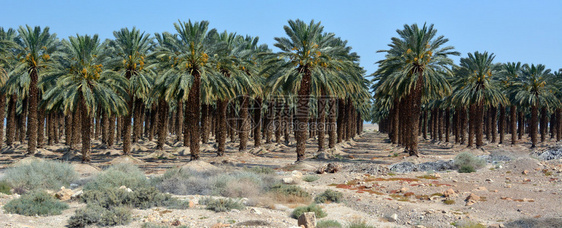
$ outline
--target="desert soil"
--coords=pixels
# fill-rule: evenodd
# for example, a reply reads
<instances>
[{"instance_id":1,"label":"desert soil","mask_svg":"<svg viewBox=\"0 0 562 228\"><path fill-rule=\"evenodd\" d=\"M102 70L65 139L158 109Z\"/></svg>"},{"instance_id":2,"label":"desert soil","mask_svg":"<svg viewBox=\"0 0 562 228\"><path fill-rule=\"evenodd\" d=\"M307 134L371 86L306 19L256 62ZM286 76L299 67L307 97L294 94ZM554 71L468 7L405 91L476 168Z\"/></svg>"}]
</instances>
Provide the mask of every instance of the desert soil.
<instances>
[{"instance_id":1,"label":"desert soil","mask_svg":"<svg viewBox=\"0 0 562 228\"><path fill-rule=\"evenodd\" d=\"M309 140L306 161L297 165L292 164L296 158L294 145L266 144L260 150L251 148L245 153L237 152L237 143L229 143L225 157L215 157L213 142L202 146L202 160L224 170L233 170L247 167L260 166L273 168L281 179L290 177L300 186L314 195L330 189L344 193L344 203L320 204L329 216L323 219L336 220L344 224L354 221L364 221L376 227L453 227L452 223L462 220L472 220L488 226L498 227L514 220L526 218L532 219L561 218L562 192L562 164L561 160L543 161L531 157L530 144L525 140L516 146L489 144L480 149L446 143L439 143L421 139L420 146L422 155L418 157L407 157L400 148L388 143L385 134L377 133L374 125L367 125L364 133L351 141L338 144L335 157L328 159L313 159L317 152L315 140ZM124 162L133 162L150 175L160 175L168 169L189 164L189 150L171 142L166 146L164 154L155 153L155 142L140 142L133 147L134 154L133 158L120 156L120 144L110 149L102 148L98 141L93 144L93 163L81 165L78 152L74 157L62 157L67 148L63 145L49 146L42 148L36 157L24 157L25 145L4 149L0 155L0 180L5 169L31 159L56 159L71 162L84 179L90 177L112 164ZM245 209L219 213L206 210L196 202L203 196L176 196L194 202L195 207L184 210L171 210L160 208L133 211L133 222L125 227L139 227L146 222L164 225L179 224L193 227L297 227L297 220L290 217L291 210L298 205L286 205L278 204L267 207L249 207ZM393 164L404 162L420 163L432 161L451 160L462 151L468 151L476 155L507 157L511 161L491 161L483 168L474 173L459 173L455 170L427 172L393 173L388 167ZM75 210L86 205L76 202L69 202L71 207L60 216L38 217L9 214L0 209L0 227L64 227L69 217L73 215ZM320 174L320 180L309 182L301 181L300 176L312 174L320 167L328 163L334 163L342 167L337 173ZM16 196L11 195L0 195L0 207ZM557 143L550 141L539 146L536 150L544 150ZM204 169L206 162L192 165ZM474 200L465 200L472 194L479 196Z\"/></svg>"}]
</instances>

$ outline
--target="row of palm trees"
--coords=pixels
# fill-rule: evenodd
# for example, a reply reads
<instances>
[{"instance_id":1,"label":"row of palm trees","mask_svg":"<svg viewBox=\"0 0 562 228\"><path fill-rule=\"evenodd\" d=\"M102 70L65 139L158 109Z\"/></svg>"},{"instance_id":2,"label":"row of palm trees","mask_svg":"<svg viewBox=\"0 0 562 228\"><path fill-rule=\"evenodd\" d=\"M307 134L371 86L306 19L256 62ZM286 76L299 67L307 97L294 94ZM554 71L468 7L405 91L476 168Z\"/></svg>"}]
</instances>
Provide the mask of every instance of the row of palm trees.
<instances>
[{"instance_id":1,"label":"row of palm trees","mask_svg":"<svg viewBox=\"0 0 562 228\"><path fill-rule=\"evenodd\" d=\"M433 25L420 27L414 24L397 31L400 37L392 38L389 50L381 51L387 53L386 58L378 62L379 68L374 74L372 89L375 97L371 119L379 123L383 132L387 132L392 143L403 145L410 155L419 155L417 144L420 135L426 140L429 130L431 138L437 141L450 142L450 135L455 136L455 143L466 144L470 147L475 144L478 148L484 146L484 134L490 143L496 143L499 134L499 143L505 143L505 134L509 132L511 136L511 144L516 144L525 132L529 133L531 140L531 147L535 147L538 142L538 123L540 122L541 143L545 141L550 127L551 137L559 141L562 133L562 83L562 69L554 73L543 65L512 63L494 63L495 54L485 52L468 53L467 57L461 58L459 65L454 65L449 55L459 55L452 46L442 47L448 40L442 36L437 36Z\"/></svg>"},{"instance_id":2,"label":"row of palm trees","mask_svg":"<svg viewBox=\"0 0 562 228\"><path fill-rule=\"evenodd\" d=\"M73 150L81 142L82 161L91 161L91 140L101 138L101 143L110 148L122 140L123 155L132 155L132 145L141 140L152 140L157 137L156 148L162 150L171 133L176 140L189 147L192 161L200 158L200 143L209 143L209 136L214 134L218 156L224 155L227 137L239 136L239 150L247 150L250 135L258 148L265 137L266 143L281 142L281 135L288 144L292 130L296 141L297 161L305 159L306 140L312 137L317 138L319 151L324 150L325 133L329 134L329 147L333 148L336 142L350 139L361 132L363 116L368 116L370 96L364 70L358 64L359 58L344 41L333 34L324 32L321 23L290 20L284 28L287 37L274 38L279 52L273 52L265 45L258 45L258 37L244 36L210 29L207 21L174 23L175 33L158 33L152 36L135 28L125 28L114 32L114 38L103 41L96 35L78 35L60 40L46 28L22 26L17 30L0 28L0 70L1 80L0 107L7 108L6 144L11 147L16 141L27 142L27 154L32 156L45 142L45 132L49 138L47 144L58 143L62 138ZM0 119L5 120L3 110Z\"/></svg>"}]
</instances>

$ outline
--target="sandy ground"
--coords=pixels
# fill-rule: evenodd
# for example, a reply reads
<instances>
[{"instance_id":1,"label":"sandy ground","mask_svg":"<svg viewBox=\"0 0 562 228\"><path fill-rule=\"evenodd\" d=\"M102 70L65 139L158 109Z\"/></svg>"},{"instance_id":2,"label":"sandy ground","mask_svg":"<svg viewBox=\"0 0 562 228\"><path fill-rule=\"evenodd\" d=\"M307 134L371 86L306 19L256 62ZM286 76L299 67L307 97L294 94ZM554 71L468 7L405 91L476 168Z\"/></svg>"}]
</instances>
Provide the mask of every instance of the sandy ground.
<instances>
[{"instance_id":1,"label":"sandy ground","mask_svg":"<svg viewBox=\"0 0 562 228\"><path fill-rule=\"evenodd\" d=\"M314 140L309 140L307 151L308 160L297 166L292 165L296 157L294 145L265 144L259 152L251 147L244 153L237 151L237 142L229 143L225 157L216 157L212 143L202 146L202 160L228 170L245 167L262 166L274 168L280 177L291 177L293 170L297 170L304 175L313 174L317 168L328 163L340 164L342 168L338 173L321 174L319 180L312 182L297 181L300 186L314 195L329 189L341 191L345 197L344 203L321 204L329 216L323 219L337 220L344 224L360 220L379 227L453 227L451 223L463 220L472 220L488 226L501 226L519 219L534 219L561 218L562 192L562 162L558 160L547 162L528 157L531 153L527 140L515 146L492 144L485 145L482 149L466 148L466 146L447 143L438 143L421 139L420 144L422 155L418 158L405 156L401 149L388 143L385 135L374 131L376 125L366 125L365 132L350 142L338 144L338 156L329 160L312 158L318 151ZM275 209L250 207L243 210L220 213L205 210L204 206L196 204L194 208L183 210L169 210L162 208L154 208L146 210L134 210L133 221L128 227L139 227L145 222L169 225L176 221L191 227L218 227L218 223L236 227L295 227L298 221L290 217L290 213L295 205L275 205ZM169 142L164 155L171 158L161 159L163 155L154 153L155 142L141 142L133 147L133 159L120 156L120 145L104 150L96 140L93 151L93 162L89 164L80 164L79 155L69 160L84 178L94 175L109 165L122 162L134 162L149 175L158 175L170 168L183 165L189 162L189 152ZM475 173L459 173L454 170L431 172L394 173L387 169L389 165L407 161L415 163L453 159L459 152L468 151L477 155L489 155L509 157L512 161L493 161ZM64 227L68 218L79 208L86 205L71 201L70 208L60 216L40 217L22 216L0 212L0 227ZM2 150L0 157L0 179L5 169L25 160L34 159L24 157L25 146ZM66 149L62 144L43 148L38 155L41 159L63 159L63 154ZM13 196L1 195L0 206L6 204ZM550 141L539 146L537 150L543 150L557 143ZM195 202L202 196L177 196ZM466 198L472 194L481 198L467 203ZM258 223L269 224L260 226L243 226ZM451 195L442 196L448 190Z\"/></svg>"}]
</instances>

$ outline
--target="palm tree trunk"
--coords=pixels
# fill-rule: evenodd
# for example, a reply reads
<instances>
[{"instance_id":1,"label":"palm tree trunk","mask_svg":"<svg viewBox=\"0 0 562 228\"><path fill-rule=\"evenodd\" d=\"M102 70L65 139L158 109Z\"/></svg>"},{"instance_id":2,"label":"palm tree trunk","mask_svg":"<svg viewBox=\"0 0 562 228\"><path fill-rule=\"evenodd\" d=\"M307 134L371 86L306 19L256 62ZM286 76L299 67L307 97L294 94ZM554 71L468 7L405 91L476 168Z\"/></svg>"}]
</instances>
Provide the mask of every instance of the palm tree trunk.
<instances>
[{"instance_id":1,"label":"palm tree trunk","mask_svg":"<svg viewBox=\"0 0 562 228\"><path fill-rule=\"evenodd\" d=\"M133 116L134 114L133 127L133 131L132 142L135 143L141 138L142 128L142 111L143 113L142 107L143 105L142 100L137 98L134 102L133 107L134 107L134 111Z\"/></svg>"},{"instance_id":2,"label":"palm tree trunk","mask_svg":"<svg viewBox=\"0 0 562 228\"><path fill-rule=\"evenodd\" d=\"M422 115L423 115L422 119L423 123L422 126L422 131L423 139L427 140L427 109L424 109Z\"/></svg>"},{"instance_id":3,"label":"palm tree trunk","mask_svg":"<svg viewBox=\"0 0 562 228\"><path fill-rule=\"evenodd\" d=\"M540 123L541 137L541 142L545 142L548 128L548 114L547 109L546 107L542 107L541 110L541 119Z\"/></svg>"},{"instance_id":4,"label":"palm tree trunk","mask_svg":"<svg viewBox=\"0 0 562 228\"><path fill-rule=\"evenodd\" d=\"M421 109L421 104L423 83L422 71L419 72L418 81L410 94L411 98L406 98L409 102L410 107L408 112L406 112L407 118L409 122L408 124L410 129L406 133L410 137L407 137L408 141L407 148L408 146L410 156L414 156L414 155L419 157L418 142L417 131L418 133L418 125Z\"/></svg>"},{"instance_id":5,"label":"palm tree trunk","mask_svg":"<svg viewBox=\"0 0 562 228\"><path fill-rule=\"evenodd\" d=\"M13 95L11 95L9 100L8 103L8 112L6 138L6 142L7 146L12 146L14 141L16 140L16 115L17 97L14 93Z\"/></svg>"},{"instance_id":6,"label":"palm tree trunk","mask_svg":"<svg viewBox=\"0 0 562 228\"><path fill-rule=\"evenodd\" d=\"M318 132L318 151L320 152L324 150L325 138L325 112L326 98L322 96L317 99L318 117L318 122L317 126Z\"/></svg>"},{"instance_id":7,"label":"palm tree trunk","mask_svg":"<svg viewBox=\"0 0 562 228\"><path fill-rule=\"evenodd\" d=\"M345 136L345 141L350 141L352 134L353 131L351 126L353 122L352 117L352 110L353 106L352 104L351 97L348 97L347 102L345 108L346 113L344 121L345 125L345 126L344 130L346 131Z\"/></svg>"},{"instance_id":8,"label":"palm tree trunk","mask_svg":"<svg viewBox=\"0 0 562 228\"><path fill-rule=\"evenodd\" d=\"M115 116L111 113L108 113L109 124L108 129L108 147L112 147L114 145L116 133L115 134L116 128L116 120Z\"/></svg>"},{"instance_id":9,"label":"palm tree trunk","mask_svg":"<svg viewBox=\"0 0 562 228\"><path fill-rule=\"evenodd\" d=\"M516 133L517 127L517 112L515 104L510 107L510 121L511 127L510 126L511 134L511 144L514 145L517 143L517 131Z\"/></svg>"},{"instance_id":10,"label":"palm tree trunk","mask_svg":"<svg viewBox=\"0 0 562 228\"><path fill-rule=\"evenodd\" d=\"M476 135L476 146L477 148L481 148L484 144L483 143L483 124L484 112L484 108L483 101L480 101L476 108L477 108L476 113L475 127Z\"/></svg>"},{"instance_id":11,"label":"palm tree trunk","mask_svg":"<svg viewBox=\"0 0 562 228\"><path fill-rule=\"evenodd\" d=\"M329 135L329 140L328 147L330 148L334 148L337 140L336 127L336 109L337 104L335 99L332 97L329 101L329 105L328 120L327 130Z\"/></svg>"},{"instance_id":12,"label":"palm tree trunk","mask_svg":"<svg viewBox=\"0 0 562 228\"><path fill-rule=\"evenodd\" d=\"M339 99L338 102L338 108L337 127L337 143L341 143L344 138L343 133L344 135L344 126L345 108L344 100L343 99Z\"/></svg>"},{"instance_id":13,"label":"palm tree trunk","mask_svg":"<svg viewBox=\"0 0 562 228\"><path fill-rule=\"evenodd\" d=\"M531 106L531 116L530 129L531 141L532 145L531 148L535 148L538 141L537 133L538 117L538 108L535 104L535 106Z\"/></svg>"},{"instance_id":14,"label":"palm tree trunk","mask_svg":"<svg viewBox=\"0 0 562 228\"><path fill-rule=\"evenodd\" d=\"M56 113L50 113L48 114L47 115L47 125L48 141L48 145L53 145L54 140L55 136L55 119L54 114Z\"/></svg>"},{"instance_id":15,"label":"palm tree trunk","mask_svg":"<svg viewBox=\"0 0 562 228\"><path fill-rule=\"evenodd\" d=\"M550 119L550 137L551 139L555 138L556 134L556 133L555 129L557 128L556 123L557 125L556 114L554 111L552 114L551 112Z\"/></svg>"},{"instance_id":16,"label":"palm tree trunk","mask_svg":"<svg viewBox=\"0 0 562 228\"><path fill-rule=\"evenodd\" d=\"M556 138L556 142L559 142L562 137L562 108L557 108L556 111L556 123L557 121L556 127L557 125L556 131L557 129Z\"/></svg>"},{"instance_id":17,"label":"palm tree trunk","mask_svg":"<svg viewBox=\"0 0 562 228\"><path fill-rule=\"evenodd\" d=\"M266 144L267 144L271 143L273 139L273 133L275 129L275 124L274 120L275 116L274 109L274 105L273 100L270 100L268 103L268 108L267 113L265 117L264 130L265 128Z\"/></svg>"},{"instance_id":18,"label":"palm tree trunk","mask_svg":"<svg viewBox=\"0 0 562 228\"><path fill-rule=\"evenodd\" d=\"M281 134L283 126L282 123L282 109L283 111L282 105L280 101L276 101L275 105L276 107L277 112L276 115L276 120L274 121L275 125L275 137L276 143L280 143L281 141Z\"/></svg>"},{"instance_id":19,"label":"palm tree trunk","mask_svg":"<svg viewBox=\"0 0 562 228\"><path fill-rule=\"evenodd\" d=\"M206 104L202 104L201 117L201 121L202 135L201 140L204 144L208 143L209 138L210 128L209 123L210 115L209 108L210 110L210 105Z\"/></svg>"},{"instance_id":20,"label":"palm tree trunk","mask_svg":"<svg viewBox=\"0 0 562 228\"><path fill-rule=\"evenodd\" d=\"M258 149L261 145L262 135L261 118L262 120L261 114L261 110L262 98L259 97L255 99L253 111L254 111L254 129L253 127L254 133L253 137L254 141L254 147Z\"/></svg>"},{"instance_id":21,"label":"palm tree trunk","mask_svg":"<svg viewBox=\"0 0 562 228\"><path fill-rule=\"evenodd\" d=\"M121 119L122 125L123 149L123 154L126 155L130 155L131 153L131 124L131 120L133 112L133 102L134 98L132 97L131 96L131 100L127 102L128 109L128 113L124 116ZM117 132L120 133L122 132Z\"/></svg>"},{"instance_id":22,"label":"palm tree trunk","mask_svg":"<svg viewBox=\"0 0 562 228\"><path fill-rule=\"evenodd\" d=\"M160 98L158 104L159 119L158 124L158 136L157 149L162 150L164 149L164 145L166 141L168 132L167 126L168 126L167 120L168 114L168 105L166 101L162 98Z\"/></svg>"},{"instance_id":23,"label":"palm tree trunk","mask_svg":"<svg viewBox=\"0 0 562 228\"><path fill-rule=\"evenodd\" d=\"M176 113L177 117L176 118L176 122L177 122L175 126L176 127L175 131L176 135L176 141L181 141L183 136L184 117L184 112L183 101L178 101L177 109Z\"/></svg>"},{"instance_id":24,"label":"palm tree trunk","mask_svg":"<svg viewBox=\"0 0 562 228\"><path fill-rule=\"evenodd\" d=\"M4 141L4 122L6 101L6 97L5 93L1 93L0 96L0 149L2 149Z\"/></svg>"},{"instance_id":25,"label":"palm tree trunk","mask_svg":"<svg viewBox=\"0 0 562 228\"><path fill-rule=\"evenodd\" d=\"M71 139L73 134L72 133L73 128L72 125L72 118L73 116L71 112L71 114L67 114L66 113L64 123L65 121L65 145L71 146L70 145L72 144L72 140Z\"/></svg>"},{"instance_id":26,"label":"palm tree trunk","mask_svg":"<svg viewBox=\"0 0 562 228\"><path fill-rule=\"evenodd\" d=\"M37 148L41 148L44 146L45 136L45 111L43 110L39 110L41 111L37 112L37 145L36 143Z\"/></svg>"},{"instance_id":27,"label":"palm tree trunk","mask_svg":"<svg viewBox=\"0 0 562 228\"><path fill-rule=\"evenodd\" d=\"M506 106L505 108L502 104L500 107L499 127L498 125L499 131L499 144L503 144L505 135L505 130L506 132L505 126L506 120L505 122L506 116Z\"/></svg>"},{"instance_id":28,"label":"palm tree trunk","mask_svg":"<svg viewBox=\"0 0 562 228\"><path fill-rule=\"evenodd\" d=\"M523 135L525 132L524 116L524 112L523 111L519 111L519 117L518 134L518 140L521 140Z\"/></svg>"},{"instance_id":29,"label":"palm tree trunk","mask_svg":"<svg viewBox=\"0 0 562 228\"><path fill-rule=\"evenodd\" d=\"M476 104L472 104L471 106L470 104L469 122L470 120L469 126L468 143L467 147L472 147L474 143L475 134L476 130L477 110L477 106Z\"/></svg>"},{"instance_id":30,"label":"palm tree trunk","mask_svg":"<svg viewBox=\"0 0 562 228\"><path fill-rule=\"evenodd\" d=\"M219 128L217 137L218 145L217 156L223 156L226 148L226 142L228 126L227 125L227 105L228 101L222 99L217 102L218 113L219 112L218 116L218 120Z\"/></svg>"},{"instance_id":31,"label":"palm tree trunk","mask_svg":"<svg viewBox=\"0 0 562 228\"><path fill-rule=\"evenodd\" d=\"M149 142L150 140L151 142L154 138L155 133L156 133L158 117L158 106L155 101L151 108L150 125L150 129L148 133ZM185 134L185 131L184 132Z\"/></svg>"},{"instance_id":32,"label":"palm tree trunk","mask_svg":"<svg viewBox=\"0 0 562 228\"><path fill-rule=\"evenodd\" d=\"M21 144L24 144L27 134L26 128L27 130L29 122L26 122L28 113L28 107L29 99L26 97L22 102L22 108L20 116L18 123L19 129L19 139Z\"/></svg>"},{"instance_id":33,"label":"palm tree trunk","mask_svg":"<svg viewBox=\"0 0 562 228\"><path fill-rule=\"evenodd\" d=\"M198 70L193 70L193 84L190 89L188 98L186 112L187 116L187 130L189 130L190 138L190 146L191 160L198 160L200 157L200 133L199 129L201 105L200 104L200 91L201 77ZM184 145L187 145L189 143L184 141Z\"/></svg>"},{"instance_id":34,"label":"palm tree trunk","mask_svg":"<svg viewBox=\"0 0 562 228\"><path fill-rule=\"evenodd\" d=\"M70 146L71 150L76 150L77 148L78 143L80 143L80 139L82 128L81 130L82 122L80 121L81 111L81 107L80 106L76 108L78 109L74 111L72 119L72 137Z\"/></svg>"},{"instance_id":35,"label":"palm tree trunk","mask_svg":"<svg viewBox=\"0 0 562 228\"><path fill-rule=\"evenodd\" d=\"M309 115L309 99L311 87L311 73L309 69L305 67L303 76L298 93L298 100L296 114L296 120L295 133L296 143L297 161L303 161L305 158L306 147L307 131L307 126Z\"/></svg>"},{"instance_id":36,"label":"palm tree trunk","mask_svg":"<svg viewBox=\"0 0 562 228\"><path fill-rule=\"evenodd\" d=\"M85 163L89 163L91 160L91 154L90 156L91 150L91 118L87 110L86 105L84 98L80 95L80 112L81 116L82 146L81 152L82 154L82 162Z\"/></svg>"},{"instance_id":37,"label":"palm tree trunk","mask_svg":"<svg viewBox=\"0 0 562 228\"><path fill-rule=\"evenodd\" d=\"M249 97L244 95L241 99L241 101L240 112L239 117L241 121L240 124L240 129L239 136L240 140L239 147L239 151L243 151L247 149L247 145L249 137L250 129L250 125L248 109L249 105Z\"/></svg>"},{"instance_id":38,"label":"palm tree trunk","mask_svg":"<svg viewBox=\"0 0 562 228\"><path fill-rule=\"evenodd\" d=\"M466 143L467 136L467 132L468 118L466 107L461 107L460 110L460 123L459 127L460 137L460 144L463 145Z\"/></svg>"},{"instance_id":39,"label":"palm tree trunk","mask_svg":"<svg viewBox=\"0 0 562 228\"><path fill-rule=\"evenodd\" d=\"M103 144L107 146L108 144L109 126L109 117L107 113L107 112L102 110L102 144Z\"/></svg>"},{"instance_id":40,"label":"palm tree trunk","mask_svg":"<svg viewBox=\"0 0 562 228\"><path fill-rule=\"evenodd\" d=\"M31 155L35 154L37 146L38 116L38 107L39 95L37 86L38 80L38 73L36 67L32 67L29 71L30 81L28 95L29 102L28 107L27 132L28 130L28 145L27 154Z\"/></svg>"},{"instance_id":41,"label":"palm tree trunk","mask_svg":"<svg viewBox=\"0 0 562 228\"><path fill-rule=\"evenodd\" d=\"M497 134L497 130L496 126L498 126L497 121L497 108L495 107L491 107L490 112L490 117L492 117L488 120L491 122L488 126L490 127L491 131L491 143L495 143L496 142Z\"/></svg>"},{"instance_id":42,"label":"palm tree trunk","mask_svg":"<svg viewBox=\"0 0 562 228\"><path fill-rule=\"evenodd\" d=\"M450 112L449 108L447 108L444 110L445 114L444 118L445 124L444 123L445 128L444 132L445 136L445 142L449 142L450 140Z\"/></svg>"},{"instance_id":43,"label":"palm tree trunk","mask_svg":"<svg viewBox=\"0 0 562 228\"><path fill-rule=\"evenodd\" d=\"M438 115L437 120L437 127L438 139L439 141L443 141L443 110L439 108L437 112Z\"/></svg>"}]
</instances>

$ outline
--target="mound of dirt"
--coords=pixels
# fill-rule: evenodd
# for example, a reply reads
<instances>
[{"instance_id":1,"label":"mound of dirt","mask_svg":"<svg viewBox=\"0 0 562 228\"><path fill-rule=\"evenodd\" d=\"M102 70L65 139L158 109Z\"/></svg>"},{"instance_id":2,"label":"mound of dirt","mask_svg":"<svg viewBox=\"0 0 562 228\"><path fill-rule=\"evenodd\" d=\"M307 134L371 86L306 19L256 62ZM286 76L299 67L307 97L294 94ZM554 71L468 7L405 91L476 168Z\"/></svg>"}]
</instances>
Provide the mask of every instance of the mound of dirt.
<instances>
[{"instance_id":1,"label":"mound of dirt","mask_svg":"<svg viewBox=\"0 0 562 228\"><path fill-rule=\"evenodd\" d=\"M191 161L181 167L181 169L186 169L198 172L209 171L215 170L219 170L219 168L211 164L200 160L195 160L197 161Z\"/></svg>"},{"instance_id":2,"label":"mound of dirt","mask_svg":"<svg viewBox=\"0 0 562 228\"><path fill-rule=\"evenodd\" d=\"M158 150L156 151L151 153L143 157L143 158L148 159L174 159L178 158L176 156L165 151L162 151Z\"/></svg>"},{"instance_id":3,"label":"mound of dirt","mask_svg":"<svg viewBox=\"0 0 562 228\"><path fill-rule=\"evenodd\" d=\"M114 164L129 163L137 165L141 165L145 163L142 160L135 158L131 156L127 156L123 155L125 156L120 156L108 162L110 164Z\"/></svg>"},{"instance_id":4,"label":"mound of dirt","mask_svg":"<svg viewBox=\"0 0 562 228\"><path fill-rule=\"evenodd\" d=\"M510 162L506 164L506 169L512 170L513 171L517 173L523 172L525 170L533 170L537 168L542 168L542 166L538 160L528 157L524 157L517 159Z\"/></svg>"},{"instance_id":5,"label":"mound of dirt","mask_svg":"<svg viewBox=\"0 0 562 228\"><path fill-rule=\"evenodd\" d=\"M101 169L100 169L89 164L76 163L72 165L77 173L78 172L82 176L91 176L101 172Z\"/></svg>"},{"instance_id":6,"label":"mound of dirt","mask_svg":"<svg viewBox=\"0 0 562 228\"><path fill-rule=\"evenodd\" d=\"M28 164L34 162L43 161L43 159L37 157L32 156L26 157L6 167L16 167L16 166Z\"/></svg>"}]
</instances>

